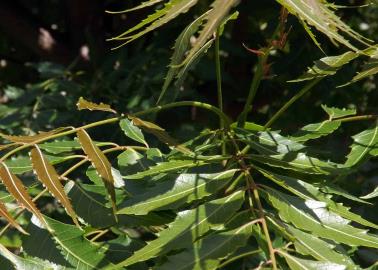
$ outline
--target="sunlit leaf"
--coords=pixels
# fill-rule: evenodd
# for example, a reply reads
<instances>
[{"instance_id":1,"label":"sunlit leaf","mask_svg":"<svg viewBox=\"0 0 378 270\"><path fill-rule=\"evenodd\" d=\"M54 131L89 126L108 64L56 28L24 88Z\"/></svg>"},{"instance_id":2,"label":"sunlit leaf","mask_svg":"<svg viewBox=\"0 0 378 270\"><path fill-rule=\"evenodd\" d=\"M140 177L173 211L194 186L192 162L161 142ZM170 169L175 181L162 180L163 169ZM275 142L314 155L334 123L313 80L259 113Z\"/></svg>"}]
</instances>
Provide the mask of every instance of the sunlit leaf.
<instances>
[{"instance_id":1,"label":"sunlit leaf","mask_svg":"<svg viewBox=\"0 0 378 270\"><path fill-rule=\"evenodd\" d=\"M10 214L7 210L5 205L0 201L0 216L1 216L7 220L10 224L22 233L24 234L28 234L27 233L17 222Z\"/></svg>"},{"instance_id":2,"label":"sunlit leaf","mask_svg":"<svg viewBox=\"0 0 378 270\"><path fill-rule=\"evenodd\" d=\"M77 103L77 106L78 110L82 110L99 111L105 111L115 113L117 112L111 108L110 105L102 103L97 104L86 100L82 97L80 97Z\"/></svg>"},{"instance_id":3,"label":"sunlit leaf","mask_svg":"<svg viewBox=\"0 0 378 270\"><path fill-rule=\"evenodd\" d=\"M219 226L226 221L233 215L235 211L239 209L242 203L244 192L239 191L227 197L205 203L197 208L190 210L179 212L174 222L169 224L168 228L160 232L158 238L148 243L148 245L134 253L135 254L123 262L117 265L117 267L123 266L127 266L156 257L160 254L190 246L192 245L193 237L198 238L215 226Z\"/></svg>"},{"instance_id":4,"label":"sunlit leaf","mask_svg":"<svg viewBox=\"0 0 378 270\"><path fill-rule=\"evenodd\" d=\"M88 157L92 164L96 169L99 175L100 175L109 194L114 211L116 207L115 205L116 197L115 199L114 180L113 175L111 169L111 165L109 161L99 148L95 145L88 134L85 130L80 129L77 133L78 138L81 145L84 151Z\"/></svg>"},{"instance_id":5,"label":"sunlit leaf","mask_svg":"<svg viewBox=\"0 0 378 270\"><path fill-rule=\"evenodd\" d=\"M351 109L342 108L342 109L334 107L328 107L327 105L323 104L321 106L324 111L329 115L330 120L341 118L348 116L354 115L356 114L356 110L355 108Z\"/></svg>"},{"instance_id":6,"label":"sunlit leaf","mask_svg":"<svg viewBox=\"0 0 378 270\"><path fill-rule=\"evenodd\" d=\"M126 136L133 140L141 143L147 146L148 148L148 145L141 130L130 121L127 119L122 119L119 123L121 128L124 132Z\"/></svg>"},{"instance_id":7,"label":"sunlit leaf","mask_svg":"<svg viewBox=\"0 0 378 270\"><path fill-rule=\"evenodd\" d=\"M142 215L154 210L175 209L183 204L198 200L211 195L224 186L232 178L236 171L237 170L230 170L219 173L207 174L181 174L171 180L167 180L158 184L154 187L147 190L147 192L133 197L125 201L120 207L124 207L118 211L118 214L129 214Z\"/></svg>"},{"instance_id":8,"label":"sunlit leaf","mask_svg":"<svg viewBox=\"0 0 378 270\"><path fill-rule=\"evenodd\" d=\"M27 136L16 136L8 135L0 133L0 137L1 137L7 140L15 143L30 144L38 142L48 138L49 137L53 135L63 131L67 129L70 129L70 127L63 127L57 129L46 132L41 132L35 135Z\"/></svg>"},{"instance_id":9,"label":"sunlit leaf","mask_svg":"<svg viewBox=\"0 0 378 270\"><path fill-rule=\"evenodd\" d=\"M21 180L14 174L10 172L10 171L4 163L1 163L0 168L0 177L2 181L11 195L24 207L27 209L37 217L41 222L45 224L45 222L41 213L37 208L32 200L30 196L27 192Z\"/></svg>"},{"instance_id":10,"label":"sunlit leaf","mask_svg":"<svg viewBox=\"0 0 378 270\"><path fill-rule=\"evenodd\" d=\"M37 145L31 150L31 159L34 171L38 177L40 181L44 184L52 195L61 202L61 203L65 208L67 212L72 218L75 224L80 227L77 219L76 214L72 207L71 203L69 199L65 193L62 185L60 182L59 176L55 169L48 161L43 155L41 151Z\"/></svg>"}]
</instances>

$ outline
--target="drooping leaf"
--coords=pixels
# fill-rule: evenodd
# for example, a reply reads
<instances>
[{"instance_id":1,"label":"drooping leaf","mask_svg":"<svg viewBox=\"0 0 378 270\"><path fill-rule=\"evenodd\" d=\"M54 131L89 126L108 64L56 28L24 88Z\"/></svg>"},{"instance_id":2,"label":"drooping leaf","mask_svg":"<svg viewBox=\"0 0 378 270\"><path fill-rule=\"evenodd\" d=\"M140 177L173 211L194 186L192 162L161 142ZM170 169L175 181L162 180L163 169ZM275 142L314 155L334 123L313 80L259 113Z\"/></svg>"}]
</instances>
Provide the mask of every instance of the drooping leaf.
<instances>
[{"instance_id":1,"label":"drooping leaf","mask_svg":"<svg viewBox=\"0 0 378 270\"><path fill-rule=\"evenodd\" d=\"M0 254L8 260L13 264L15 270L63 270L62 268L37 258L28 257L26 258L18 256L11 252L6 248L4 246L0 244Z\"/></svg>"},{"instance_id":2,"label":"drooping leaf","mask_svg":"<svg viewBox=\"0 0 378 270\"><path fill-rule=\"evenodd\" d=\"M337 264L346 266L346 269L354 269L358 268L349 257L348 255L340 253L335 250L335 246L315 236L297 229L291 226L286 225L289 231L295 238L294 243L296 250L300 253L305 255L309 255L317 259L322 261L326 261Z\"/></svg>"},{"instance_id":3,"label":"drooping leaf","mask_svg":"<svg viewBox=\"0 0 378 270\"><path fill-rule=\"evenodd\" d=\"M371 157L378 155L378 126L375 126L353 136L354 143L351 146L351 152L347 155L347 159L344 166L347 167L351 167L357 165Z\"/></svg>"},{"instance_id":4,"label":"drooping leaf","mask_svg":"<svg viewBox=\"0 0 378 270\"><path fill-rule=\"evenodd\" d=\"M331 120L348 116L354 115L356 114L356 110L355 108L351 109L342 108L342 109L334 107L328 107L327 105L323 104L321 106L324 111L329 115L329 119Z\"/></svg>"},{"instance_id":5,"label":"drooping leaf","mask_svg":"<svg viewBox=\"0 0 378 270\"><path fill-rule=\"evenodd\" d=\"M174 222L169 224L168 228L160 232L158 238L150 242L143 248L135 252L134 255L117 265L115 267L127 266L159 256L157 255L168 253L169 251L189 247L195 239L201 236L215 226L219 226L229 219L233 215L235 211L239 209L242 203L244 195L244 191L238 191L227 197L205 203L197 208L180 212L178 214Z\"/></svg>"},{"instance_id":6,"label":"drooping leaf","mask_svg":"<svg viewBox=\"0 0 378 270\"><path fill-rule=\"evenodd\" d=\"M111 112L116 114L116 111L111 108L110 105L102 103L102 102L98 104L85 100L83 97L80 97L77 103L77 106L78 110L82 110L99 111L104 111Z\"/></svg>"},{"instance_id":7,"label":"drooping leaf","mask_svg":"<svg viewBox=\"0 0 378 270\"><path fill-rule=\"evenodd\" d=\"M133 122L127 119L122 119L119 123L121 128L124 132L126 136L133 140L141 143L145 145L148 147L148 145L141 130L136 126L133 123Z\"/></svg>"},{"instance_id":8,"label":"drooping leaf","mask_svg":"<svg viewBox=\"0 0 378 270\"><path fill-rule=\"evenodd\" d=\"M153 135L162 142L168 145L169 146L173 147L179 151L184 153L185 154L190 154L192 153L189 149L184 146L180 144L165 131L166 130L157 125L151 122L145 121L133 116L128 116L133 122L133 124L137 126L142 128L145 131Z\"/></svg>"},{"instance_id":9,"label":"drooping leaf","mask_svg":"<svg viewBox=\"0 0 378 270\"><path fill-rule=\"evenodd\" d=\"M307 72L298 78L294 80L288 82L298 82L323 77L334 75L338 70L351 61L359 56L359 54L354 52L349 51L341 55L325 57L318 60L314 62L314 66L308 68Z\"/></svg>"},{"instance_id":10,"label":"drooping leaf","mask_svg":"<svg viewBox=\"0 0 378 270\"><path fill-rule=\"evenodd\" d=\"M41 132L35 135L27 136L16 136L8 135L0 133L0 137L1 137L9 141L16 143L28 144L32 144L38 142L47 138L51 136L52 135L56 134L70 128L71 127L60 127L62 128L57 128L57 129L46 132Z\"/></svg>"},{"instance_id":11,"label":"drooping leaf","mask_svg":"<svg viewBox=\"0 0 378 270\"><path fill-rule=\"evenodd\" d=\"M111 169L111 165L109 161L103 153L93 142L88 134L85 130L80 129L77 133L78 138L81 145L84 151L102 179L110 197L114 212L116 207L115 205L116 197L115 199L114 180L113 175Z\"/></svg>"},{"instance_id":12,"label":"drooping leaf","mask_svg":"<svg viewBox=\"0 0 378 270\"><path fill-rule=\"evenodd\" d=\"M327 2L322 1L304 0L276 0L282 5L291 13L304 23L307 27L312 26L327 36L330 40L346 46L356 53L360 51L348 41L346 37L351 38L365 44L363 37L353 30L338 17L330 7Z\"/></svg>"},{"instance_id":13,"label":"drooping leaf","mask_svg":"<svg viewBox=\"0 0 378 270\"><path fill-rule=\"evenodd\" d=\"M264 194L275 209L276 208L278 211L280 216L284 221L292 223L298 228L312 233L317 236L332 240L336 242L342 243L353 246L365 246L374 248L378 248L378 237L367 233L367 231L350 226L349 221L334 213L328 210L326 202L321 202L314 200L303 200L296 197L290 196L270 188Z\"/></svg>"},{"instance_id":14,"label":"drooping leaf","mask_svg":"<svg viewBox=\"0 0 378 270\"><path fill-rule=\"evenodd\" d=\"M286 260L291 270L318 270L320 269L325 270L345 270L346 266L338 264L327 262L322 262L303 259L294 256L282 251L279 251L278 254L282 255Z\"/></svg>"},{"instance_id":15,"label":"drooping leaf","mask_svg":"<svg viewBox=\"0 0 378 270\"><path fill-rule=\"evenodd\" d=\"M65 208L67 212L71 217L74 223L79 227L80 227L77 219L76 214L72 207L71 203L69 199L65 193L62 185L60 182L59 176L55 169L48 161L43 155L41 151L37 145L31 150L31 159L34 171L38 177L40 181L44 184L52 195L61 202L61 203Z\"/></svg>"},{"instance_id":16,"label":"drooping leaf","mask_svg":"<svg viewBox=\"0 0 378 270\"><path fill-rule=\"evenodd\" d=\"M178 16L182 13L186 13L190 8L196 4L198 0L171 0L165 4L163 8L158 10L154 13L150 15L135 26L120 35L110 40L125 40L127 41L120 46L122 46L150 32L158 28L172 20ZM132 33L144 27L147 26L142 30L133 34Z\"/></svg>"},{"instance_id":17,"label":"drooping leaf","mask_svg":"<svg viewBox=\"0 0 378 270\"><path fill-rule=\"evenodd\" d=\"M180 170L199 166L206 164L206 162L201 160L202 161L184 160L171 160L167 162L159 163L156 165L149 168L148 170L142 171L132 175L128 175L124 176L124 178L129 179L140 179L149 176L163 173L172 172L176 172Z\"/></svg>"},{"instance_id":18,"label":"drooping leaf","mask_svg":"<svg viewBox=\"0 0 378 270\"><path fill-rule=\"evenodd\" d=\"M290 137L293 141L301 142L305 142L312 139L316 139L321 137L326 136L332 133L338 129L340 127L341 123L340 121L324 121L320 123L311 124L307 125L300 129L297 133Z\"/></svg>"},{"instance_id":19,"label":"drooping leaf","mask_svg":"<svg viewBox=\"0 0 378 270\"><path fill-rule=\"evenodd\" d=\"M157 270L169 270L173 269L182 270L202 270L200 269L215 270L219 265L221 260L228 257L230 255L240 247L245 245L253 230L253 225L247 222L247 224L233 230L211 234L194 243L191 249L187 249L180 253L168 257L168 261L160 266L156 267Z\"/></svg>"},{"instance_id":20,"label":"drooping leaf","mask_svg":"<svg viewBox=\"0 0 378 270\"><path fill-rule=\"evenodd\" d=\"M233 176L237 170L229 170L220 173L206 174L180 174L176 178L162 182L150 189L145 193L133 197L125 201L125 203L120 206L124 207L118 211L118 214L127 214L144 215L151 211L156 210L175 209L183 204L198 200L215 193L216 191L225 186Z\"/></svg>"},{"instance_id":21,"label":"drooping leaf","mask_svg":"<svg viewBox=\"0 0 378 270\"><path fill-rule=\"evenodd\" d=\"M78 270L82 270L103 269L107 266L113 265L105 259L105 254L101 252L99 246L93 244L84 237L84 231L83 231L72 225L65 224L50 218L46 217L45 218L48 224L54 231L53 238L58 245L61 250L61 252L69 263L74 266L74 269Z\"/></svg>"},{"instance_id":22,"label":"drooping leaf","mask_svg":"<svg viewBox=\"0 0 378 270\"><path fill-rule=\"evenodd\" d=\"M9 223L19 231L24 234L28 234L27 233L17 222L9 213L7 210L5 205L0 201L0 216L4 217Z\"/></svg>"},{"instance_id":23,"label":"drooping leaf","mask_svg":"<svg viewBox=\"0 0 378 270\"><path fill-rule=\"evenodd\" d=\"M362 199L371 199L377 197L378 197L378 187L376 187L372 192L366 195L359 197Z\"/></svg>"},{"instance_id":24,"label":"drooping leaf","mask_svg":"<svg viewBox=\"0 0 378 270\"><path fill-rule=\"evenodd\" d=\"M31 196L27 192L21 180L14 174L10 172L10 171L4 163L0 163L0 177L2 181L11 195L24 207L32 213L45 225L45 222L41 213L37 208L32 200Z\"/></svg>"}]
</instances>

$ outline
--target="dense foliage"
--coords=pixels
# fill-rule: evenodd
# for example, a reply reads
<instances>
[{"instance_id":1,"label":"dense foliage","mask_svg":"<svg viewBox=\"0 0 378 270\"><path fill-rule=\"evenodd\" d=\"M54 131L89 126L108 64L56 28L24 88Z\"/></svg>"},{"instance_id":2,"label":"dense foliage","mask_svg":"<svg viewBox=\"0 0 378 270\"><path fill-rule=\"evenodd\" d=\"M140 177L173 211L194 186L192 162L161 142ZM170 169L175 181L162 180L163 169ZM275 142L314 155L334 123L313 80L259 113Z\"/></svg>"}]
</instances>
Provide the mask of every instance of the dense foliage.
<instances>
[{"instance_id":1,"label":"dense foliage","mask_svg":"<svg viewBox=\"0 0 378 270\"><path fill-rule=\"evenodd\" d=\"M374 3L363 7L351 9L324 1L305 0L251 1L225 0L204 1L190 0L148 0L119 12L114 11L119 4L109 1L108 16L126 18L142 12L132 26L117 36L112 28L110 41L117 50L100 60L93 44L81 47L81 55L68 66L57 58L28 65L27 70L35 69L39 74L29 82L3 86L0 110L1 146L0 171L1 187L0 213L5 224L0 232L0 269L291 269L376 269L378 257L378 216L375 210L378 195L377 182L378 131L376 105L377 96L375 75L378 71L378 49L373 40L378 40L377 9ZM369 39L353 30L358 24Z\"/></svg>"}]
</instances>

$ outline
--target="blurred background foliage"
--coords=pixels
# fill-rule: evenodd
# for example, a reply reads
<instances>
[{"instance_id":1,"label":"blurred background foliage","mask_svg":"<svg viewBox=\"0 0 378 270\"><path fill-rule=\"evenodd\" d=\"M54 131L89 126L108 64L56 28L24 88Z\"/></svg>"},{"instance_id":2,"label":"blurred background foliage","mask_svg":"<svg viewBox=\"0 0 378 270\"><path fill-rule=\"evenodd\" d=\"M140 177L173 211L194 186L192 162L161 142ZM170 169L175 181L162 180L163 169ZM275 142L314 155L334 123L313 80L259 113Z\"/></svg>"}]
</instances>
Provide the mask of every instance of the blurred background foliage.
<instances>
[{"instance_id":1,"label":"blurred background foliage","mask_svg":"<svg viewBox=\"0 0 378 270\"><path fill-rule=\"evenodd\" d=\"M175 39L196 14L202 13L210 4L211 0L202 0L194 9L156 31L118 50L111 50L116 44L104 41L131 27L151 12L149 8L130 13L117 15L105 14L105 10L122 10L136 6L141 1L99 0L6 0L0 2L0 131L9 134L30 134L62 126L76 126L103 118L103 113L76 112L76 103L80 95L91 101L108 103L120 112L129 113L154 106L161 90ZM280 7L274 0L259 1L241 1L238 9L240 13L238 20L229 22L220 41L225 112L234 118L242 111L257 60L256 56L244 47L258 49L266 45L279 21ZM324 56L323 52L313 43L295 17L289 16L287 26L290 31L285 47L270 56L264 77L248 120L262 124L302 87L303 83L288 83L287 81L298 77L316 60ZM377 76L345 87L336 88L351 79L365 59L358 59L332 77L325 79L291 108L273 128L289 132L307 124L324 120L326 116L321 108L321 104L338 107L357 108L358 114L378 114ZM177 100L196 100L216 104L216 82L214 54L212 47L206 55L189 74L184 84L178 91ZM217 122L209 114L190 108L181 108L160 113L152 119L181 141L191 138L205 127L217 127ZM363 6L367 1L350 0L334 2L338 4L358 7L340 9L338 15L353 28L372 40L378 41L378 1L373 2L368 6ZM363 171L339 180L341 185L352 194L359 196L368 193L378 184L378 172L377 159L365 164ZM348 151L350 137L369 126L369 121L356 124L346 124L333 136L322 139L327 148L317 150L327 152L332 149L331 153L336 161L342 159ZM315 33L326 55L340 55L347 48L336 48L323 34ZM365 205L353 210L370 220L378 224L378 213ZM117 138L113 130L98 129L95 138ZM18 246L20 241L9 234L0 241L8 247ZM377 255L366 250L367 261L377 259Z\"/></svg>"}]
</instances>

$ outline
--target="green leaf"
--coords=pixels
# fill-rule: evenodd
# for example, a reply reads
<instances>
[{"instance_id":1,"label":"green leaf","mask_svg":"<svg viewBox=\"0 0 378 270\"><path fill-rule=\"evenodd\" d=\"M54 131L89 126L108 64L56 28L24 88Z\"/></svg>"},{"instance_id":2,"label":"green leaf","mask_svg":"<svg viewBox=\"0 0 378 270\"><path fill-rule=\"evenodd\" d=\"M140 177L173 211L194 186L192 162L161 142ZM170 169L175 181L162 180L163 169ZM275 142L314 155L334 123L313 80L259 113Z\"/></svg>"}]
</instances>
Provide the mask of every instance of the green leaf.
<instances>
[{"instance_id":1,"label":"green leaf","mask_svg":"<svg viewBox=\"0 0 378 270\"><path fill-rule=\"evenodd\" d=\"M50 218L45 217L48 224L54 231L53 237L55 241L59 246L60 249L66 260L78 270L83 270L102 269L107 266L111 266L111 263L106 260L105 254L100 251L100 247L93 244L84 237L84 231L81 230L72 225L65 224Z\"/></svg>"},{"instance_id":2,"label":"green leaf","mask_svg":"<svg viewBox=\"0 0 378 270\"><path fill-rule=\"evenodd\" d=\"M344 166L349 167L355 166L372 157L378 155L378 126L375 126L353 136L354 143L351 146L351 152L347 155L347 159Z\"/></svg>"},{"instance_id":3,"label":"green leaf","mask_svg":"<svg viewBox=\"0 0 378 270\"><path fill-rule=\"evenodd\" d=\"M259 155L251 154L247 156L252 160L258 162L275 167L285 168L284 169L297 171L302 173L311 174L324 174L326 175L340 173L343 171L338 168L336 164L330 161L326 162L313 157L309 156L304 153L296 153L292 152L287 154L271 155Z\"/></svg>"},{"instance_id":4,"label":"green leaf","mask_svg":"<svg viewBox=\"0 0 378 270\"><path fill-rule=\"evenodd\" d=\"M196 33L200 26L206 14L199 17L189 24L183 31L176 40L175 44L173 48L174 52L171 58L171 61L169 65L169 69L164 81L164 83L160 94L157 103L159 103L165 94L168 88L172 81L181 68L177 67L183 60L186 52L190 46L190 38Z\"/></svg>"},{"instance_id":5,"label":"green leaf","mask_svg":"<svg viewBox=\"0 0 378 270\"><path fill-rule=\"evenodd\" d=\"M253 230L253 225L249 223L233 230L217 233L213 233L194 243L191 249L187 249L180 253L168 257L168 261L160 266L156 267L157 270L169 270L173 269L180 270L200 270L204 269L209 270L216 270L222 259L226 258L234 252L240 247L245 245Z\"/></svg>"},{"instance_id":6,"label":"green leaf","mask_svg":"<svg viewBox=\"0 0 378 270\"><path fill-rule=\"evenodd\" d=\"M72 151L81 149L80 143L76 140L62 140L58 141L48 142L41 144L39 144L39 147L45 151L54 154L59 154L67 152L72 152ZM112 143L102 142L94 142L98 147L110 145Z\"/></svg>"},{"instance_id":7,"label":"green leaf","mask_svg":"<svg viewBox=\"0 0 378 270\"><path fill-rule=\"evenodd\" d=\"M142 155L136 151L130 148L129 148L123 152L119 155L117 157L118 165L120 166L124 166L133 165L137 163L142 157L143 159L143 155Z\"/></svg>"},{"instance_id":8,"label":"green leaf","mask_svg":"<svg viewBox=\"0 0 378 270\"><path fill-rule=\"evenodd\" d=\"M121 128L124 132L126 136L133 140L141 143L147 146L148 148L148 145L141 130L132 123L133 122L127 119L122 119L119 123Z\"/></svg>"},{"instance_id":9,"label":"green leaf","mask_svg":"<svg viewBox=\"0 0 378 270\"><path fill-rule=\"evenodd\" d=\"M329 115L330 120L341 118L348 116L354 115L356 114L356 110L355 108L351 109L341 108L343 109L332 107L328 107L327 105L323 104L321 106L324 111Z\"/></svg>"},{"instance_id":10,"label":"green leaf","mask_svg":"<svg viewBox=\"0 0 378 270\"><path fill-rule=\"evenodd\" d=\"M165 4L163 8L150 15L145 19L135 26L120 35L110 40L128 40L121 45L122 46L129 43L138 38L158 28L172 20L178 16L182 13L186 13L190 8L196 4L198 0L171 0ZM134 34L130 34L142 28L147 25L149 25L144 29Z\"/></svg>"},{"instance_id":11,"label":"green leaf","mask_svg":"<svg viewBox=\"0 0 378 270\"><path fill-rule=\"evenodd\" d=\"M230 170L219 173L207 174L180 174L174 179L162 182L150 189L145 193L133 197L125 201L120 207L124 207L118 211L118 214L127 214L144 215L151 211L156 210L175 209L186 203L201 199L211 195L226 185L236 172L236 170Z\"/></svg>"},{"instance_id":12,"label":"green leaf","mask_svg":"<svg viewBox=\"0 0 378 270\"><path fill-rule=\"evenodd\" d=\"M288 11L294 15L305 25L315 27L319 31L326 35L330 40L346 46L356 52L360 51L348 41L345 37L346 36L363 43L366 44L363 37L353 30L338 17L330 7L327 2L322 1L304 0L277 0L280 4L284 6Z\"/></svg>"},{"instance_id":13,"label":"green leaf","mask_svg":"<svg viewBox=\"0 0 378 270\"><path fill-rule=\"evenodd\" d=\"M71 200L73 207L78 216L93 227L97 228L101 228L108 227L115 224L116 222L113 214L112 209L105 206L105 201L104 196L98 194L85 189L82 185L73 181L70 181L66 184L65 189L68 195ZM103 189L102 184L99 189Z\"/></svg>"},{"instance_id":14,"label":"green leaf","mask_svg":"<svg viewBox=\"0 0 378 270\"><path fill-rule=\"evenodd\" d=\"M2 245L0 243L0 254L11 262L14 266L16 270L59 270L64 268L58 267L57 266L50 263L37 258L28 257L24 258L16 255L11 252Z\"/></svg>"},{"instance_id":15,"label":"green leaf","mask_svg":"<svg viewBox=\"0 0 378 270\"><path fill-rule=\"evenodd\" d=\"M323 182L319 184L320 187L315 186L301 180L286 176L280 175L273 173L260 169L258 169L262 174L279 185L305 200L318 200L326 203L329 210L347 219L358 223L366 226L378 229L378 225L377 225L364 219L360 216L349 211L349 208L345 206L341 203L337 203L328 196L320 191L326 187ZM345 197L349 197L348 195L344 195Z\"/></svg>"},{"instance_id":16,"label":"green leaf","mask_svg":"<svg viewBox=\"0 0 378 270\"><path fill-rule=\"evenodd\" d=\"M118 267L131 265L141 261L147 260L170 251L184 248L190 246L195 239L201 236L212 228L216 227L223 224L226 221L239 209L243 201L244 193L243 191L237 191L227 197L205 203L194 209L179 212L176 218L172 223L168 225L168 228L160 232L158 238L150 242L143 248L134 253L134 255L126 260L118 264L114 269L120 269Z\"/></svg>"},{"instance_id":17,"label":"green leaf","mask_svg":"<svg viewBox=\"0 0 378 270\"><path fill-rule=\"evenodd\" d=\"M332 133L338 129L340 127L341 123L340 121L324 121L320 123L310 124L305 126L292 136L290 136L290 139L294 141L301 142L305 142L312 139L316 139L321 137L326 136Z\"/></svg>"},{"instance_id":18,"label":"green leaf","mask_svg":"<svg viewBox=\"0 0 378 270\"><path fill-rule=\"evenodd\" d=\"M303 200L296 197L290 196L270 188L266 188L266 193L263 193L274 208L278 210L280 216L285 222L289 222L293 224L298 228L312 233L315 235L341 243L352 246L365 246L374 248L378 248L378 237L368 234L366 230L362 230L348 225L349 221L336 214L329 211L326 203L314 200Z\"/></svg>"},{"instance_id":19,"label":"green leaf","mask_svg":"<svg viewBox=\"0 0 378 270\"><path fill-rule=\"evenodd\" d=\"M340 253L334 250L335 246L323 240L318 237L311 235L313 234L306 233L291 226L287 225L286 226L289 232L295 237L294 244L295 247L298 252L304 255L309 255L321 261L326 261L346 266L348 270L349 269L359 269L349 257L348 255Z\"/></svg>"},{"instance_id":20,"label":"green leaf","mask_svg":"<svg viewBox=\"0 0 378 270\"><path fill-rule=\"evenodd\" d=\"M302 259L291 255L285 252L279 250L278 254L279 254L285 258L291 270L320 270L318 269L326 270L345 270L346 266L338 264L327 262L323 262L308 260Z\"/></svg>"},{"instance_id":21,"label":"green leaf","mask_svg":"<svg viewBox=\"0 0 378 270\"><path fill-rule=\"evenodd\" d=\"M78 110L83 110L98 111L102 111L111 112L116 114L116 111L111 108L110 105L102 103L98 104L86 100L82 97L80 97L77 103L77 106Z\"/></svg>"},{"instance_id":22,"label":"green leaf","mask_svg":"<svg viewBox=\"0 0 378 270\"><path fill-rule=\"evenodd\" d=\"M148 0L150 1L143 2L139 5L133 8L128 9L120 11L114 11L116 12L110 11L105 11L108 13L113 14L126 13L128 12L137 10L142 9L147 7L152 6L163 1L164 0Z\"/></svg>"},{"instance_id":23,"label":"green leaf","mask_svg":"<svg viewBox=\"0 0 378 270\"><path fill-rule=\"evenodd\" d=\"M140 179L149 176L163 173L172 172L177 172L184 169L200 166L206 164L206 162L204 161L182 160L169 160L171 161L160 163L156 165L151 167L147 170L131 175L124 176L124 178L129 179Z\"/></svg>"},{"instance_id":24,"label":"green leaf","mask_svg":"<svg viewBox=\"0 0 378 270\"><path fill-rule=\"evenodd\" d=\"M289 152L295 152L303 149L305 146L295 141L290 138L285 137L281 135L276 131L255 131L237 128L236 127L235 132L239 139L245 143L250 145L254 149L262 154L270 155L281 154L285 154Z\"/></svg>"},{"instance_id":25,"label":"green leaf","mask_svg":"<svg viewBox=\"0 0 378 270\"><path fill-rule=\"evenodd\" d=\"M333 75L342 67L347 64L352 60L358 57L360 54L349 51L341 55L325 57L318 60L314 62L314 66L310 67L307 72L298 78L294 80L288 82L298 82L307 80L311 80L316 78L329 76Z\"/></svg>"},{"instance_id":26,"label":"green leaf","mask_svg":"<svg viewBox=\"0 0 378 270\"><path fill-rule=\"evenodd\" d=\"M366 195L359 197L362 199L371 199L377 197L378 197L378 187L376 187L372 192Z\"/></svg>"},{"instance_id":27,"label":"green leaf","mask_svg":"<svg viewBox=\"0 0 378 270\"><path fill-rule=\"evenodd\" d=\"M215 0L211 5L212 9L208 12L205 18L206 22L203 26L201 31L191 49L188 53L183 63L185 64L193 59L193 58L199 51L205 47L205 45L217 30L220 25L222 24L232 8L233 7L238 4L239 0Z\"/></svg>"}]
</instances>

